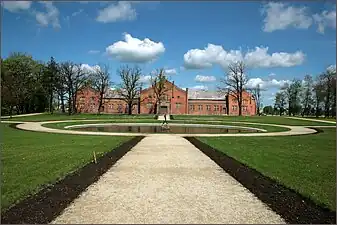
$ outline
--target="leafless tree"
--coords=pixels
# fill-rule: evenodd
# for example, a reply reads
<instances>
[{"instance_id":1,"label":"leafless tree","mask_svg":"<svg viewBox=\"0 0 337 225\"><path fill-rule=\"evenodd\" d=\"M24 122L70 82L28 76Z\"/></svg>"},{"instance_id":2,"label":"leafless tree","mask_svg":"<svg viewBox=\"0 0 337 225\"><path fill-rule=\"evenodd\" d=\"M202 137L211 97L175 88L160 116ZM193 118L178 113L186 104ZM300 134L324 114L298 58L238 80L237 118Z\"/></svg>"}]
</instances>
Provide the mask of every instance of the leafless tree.
<instances>
[{"instance_id":1,"label":"leafless tree","mask_svg":"<svg viewBox=\"0 0 337 225\"><path fill-rule=\"evenodd\" d=\"M336 103L335 102L336 98L334 95L335 92L336 94L336 70L331 70L327 69L324 73L319 76L319 78L322 82L324 85L324 111L325 117L329 117L330 115L330 109L335 107Z\"/></svg>"},{"instance_id":2,"label":"leafless tree","mask_svg":"<svg viewBox=\"0 0 337 225\"><path fill-rule=\"evenodd\" d=\"M166 92L170 89L166 84L167 78L165 74L165 70L162 68L157 70L151 74L150 82L154 92L155 98L155 109L154 113L157 114L159 110L158 109L161 103Z\"/></svg>"},{"instance_id":3,"label":"leafless tree","mask_svg":"<svg viewBox=\"0 0 337 225\"><path fill-rule=\"evenodd\" d=\"M302 91L302 103L303 109L301 115L302 113L302 118L304 115L308 116L310 112L313 102L312 96L313 90L313 80L311 75L306 75L304 79L304 81Z\"/></svg>"},{"instance_id":4,"label":"leafless tree","mask_svg":"<svg viewBox=\"0 0 337 225\"><path fill-rule=\"evenodd\" d=\"M274 108L279 110L279 115L281 116L285 109L286 101L286 95L284 91L279 91L281 92L277 92L275 96L275 103Z\"/></svg>"},{"instance_id":5,"label":"leafless tree","mask_svg":"<svg viewBox=\"0 0 337 225\"><path fill-rule=\"evenodd\" d=\"M87 77L84 75L86 75L82 68L80 66L68 61L68 62L61 63L61 73L64 77L67 94L68 100L68 111L69 115L77 112L76 103L77 96L77 92L78 92L85 81Z\"/></svg>"},{"instance_id":6,"label":"leafless tree","mask_svg":"<svg viewBox=\"0 0 337 225\"><path fill-rule=\"evenodd\" d=\"M220 92L229 94L229 95L233 96L236 101L237 101L239 109L239 116L243 115L242 114L242 97L244 90L245 85L247 84L248 80L245 73L246 71L246 67L244 63L245 62L240 61L239 62L235 62L230 64L227 71L226 76L225 78L220 80L221 84L222 85L218 88Z\"/></svg>"},{"instance_id":7,"label":"leafless tree","mask_svg":"<svg viewBox=\"0 0 337 225\"><path fill-rule=\"evenodd\" d=\"M141 70L140 68L136 66L132 68L128 66L122 66L121 68L117 70L117 73L120 77L122 82L118 90L119 95L121 95L126 103L128 107L128 114L131 115L133 106L138 103L134 100L139 96L140 92L141 84L140 80L141 76Z\"/></svg>"},{"instance_id":8,"label":"leafless tree","mask_svg":"<svg viewBox=\"0 0 337 225\"><path fill-rule=\"evenodd\" d=\"M111 85L110 79L109 68L107 65L101 65L95 67L93 72L90 75L90 82L93 88L99 92L99 100L98 109L98 113L99 115L102 110L103 106L103 100L104 94L109 86Z\"/></svg>"},{"instance_id":9,"label":"leafless tree","mask_svg":"<svg viewBox=\"0 0 337 225\"><path fill-rule=\"evenodd\" d=\"M261 99L261 88L259 83L257 86L250 89L252 95L255 101L257 114L260 116Z\"/></svg>"}]
</instances>

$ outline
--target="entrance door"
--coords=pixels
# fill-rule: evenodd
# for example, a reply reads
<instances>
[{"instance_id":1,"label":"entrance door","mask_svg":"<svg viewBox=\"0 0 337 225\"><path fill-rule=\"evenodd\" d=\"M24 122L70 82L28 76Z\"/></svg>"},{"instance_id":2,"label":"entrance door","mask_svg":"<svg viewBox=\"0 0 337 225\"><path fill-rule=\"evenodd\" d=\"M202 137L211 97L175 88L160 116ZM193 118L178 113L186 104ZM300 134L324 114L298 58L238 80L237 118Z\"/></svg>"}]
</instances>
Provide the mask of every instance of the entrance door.
<instances>
[{"instance_id":1,"label":"entrance door","mask_svg":"<svg viewBox=\"0 0 337 225\"><path fill-rule=\"evenodd\" d=\"M159 113L161 114L165 114L166 113L167 115L168 111L168 107L166 106L160 106Z\"/></svg>"}]
</instances>

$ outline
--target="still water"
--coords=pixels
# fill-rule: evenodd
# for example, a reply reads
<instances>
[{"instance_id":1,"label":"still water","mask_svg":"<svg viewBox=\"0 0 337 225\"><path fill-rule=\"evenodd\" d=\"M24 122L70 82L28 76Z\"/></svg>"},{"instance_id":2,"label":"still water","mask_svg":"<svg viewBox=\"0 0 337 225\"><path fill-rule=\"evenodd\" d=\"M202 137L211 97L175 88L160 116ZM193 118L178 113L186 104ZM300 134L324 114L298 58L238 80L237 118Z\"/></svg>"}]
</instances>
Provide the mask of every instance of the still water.
<instances>
[{"instance_id":1,"label":"still water","mask_svg":"<svg viewBox=\"0 0 337 225\"><path fill-rule=\"evenodd\" d=\"M86 127L72 128L74 129L83 131L104 132L114 132L123 133L127 132L134 133L167 133L190 134L197 134L208 133L212 134L227 133L256 133L261 131L251 129L237 128L229 128L207 127L199 127L177 126L170 126L168 130L160 126L153 126L131 125L133 126L127 125L123 126L119 125L110 125L108 126Z\"/></svg>"}]
</instances>

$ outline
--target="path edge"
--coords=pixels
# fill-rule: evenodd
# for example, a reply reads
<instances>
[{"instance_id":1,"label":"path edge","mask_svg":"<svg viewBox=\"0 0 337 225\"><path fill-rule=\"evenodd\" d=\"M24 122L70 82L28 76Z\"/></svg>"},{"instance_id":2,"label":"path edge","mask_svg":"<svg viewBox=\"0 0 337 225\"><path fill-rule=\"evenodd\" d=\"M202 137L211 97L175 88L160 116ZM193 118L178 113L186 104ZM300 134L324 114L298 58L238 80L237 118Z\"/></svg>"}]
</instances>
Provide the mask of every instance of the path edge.
<instances>
[{"instance_id":1,"label":"path edge","mask_svg":"<svg viewBox=\"0 0 337 225\"><path fill-rule=\"evenodd\" d=\"M259 199L268 206L275 212L281 216L287 223L294 224L336 224L336 212L332 211L329 209L318 205L310 199L288 188L272 179L249 167L243 164L231 157L213 148L194 137L183 137L211 159L225 171L251 192Z\"/></svg>"},{"instance_id":2,"label":"path edge","mask_svg":"<svg viewBox=\"0 0 337 225\"><path fill-rule=\"evenodd\" d=\"M120 159L146 136L136 136L113 149L97 159L97 164L90 162L83 167L69 174L61 180L57 182L50 187L49 186L44 188L35 194L27 197L4 212L1 212L1 224L47 224L54 220L66 208L89 186L99 180L102 175L106 172Z\"/></svg>"}]
</instances>

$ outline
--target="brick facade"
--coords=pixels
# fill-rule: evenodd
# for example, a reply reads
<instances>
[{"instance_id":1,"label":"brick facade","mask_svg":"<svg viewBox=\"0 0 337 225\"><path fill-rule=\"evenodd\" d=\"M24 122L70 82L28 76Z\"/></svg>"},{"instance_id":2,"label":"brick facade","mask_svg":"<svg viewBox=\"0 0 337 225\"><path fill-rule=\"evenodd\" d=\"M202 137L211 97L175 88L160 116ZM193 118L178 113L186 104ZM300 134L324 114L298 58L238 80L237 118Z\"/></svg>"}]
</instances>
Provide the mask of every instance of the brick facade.
<instances>
[{"instance_id":1,"label":"brick facade","mask_svg":"<svg viewBox=\"0 0 337 225\"><path fill-rule=\"evenodd\" d=\"M223 96L220 98L211 98L193 97L189 96L189 89L184 90L178 87L172 82L167 81L165 85L167 90L164 95L159 105L157 105L157 111L161 114L166 113L174 115L188 114L195 115L238 115L239 112L237 103L233 96ZM87 87L78 92L77 101L77 108L79 113L97 113L99 101L99 93L90 87ZM141 90L140 98L135 99L135 104L132 111L133 114L154 114L156 111L155 106L156 98L152 87ZM114 90L110 90L104 95L102 113L113 114L124 114L128 112L126 103ZM243 92L242 115L256 115L256 108L255 101L249 92Z\"/></svg>"}]
</instances>

